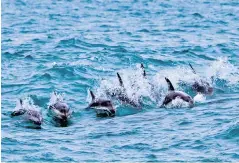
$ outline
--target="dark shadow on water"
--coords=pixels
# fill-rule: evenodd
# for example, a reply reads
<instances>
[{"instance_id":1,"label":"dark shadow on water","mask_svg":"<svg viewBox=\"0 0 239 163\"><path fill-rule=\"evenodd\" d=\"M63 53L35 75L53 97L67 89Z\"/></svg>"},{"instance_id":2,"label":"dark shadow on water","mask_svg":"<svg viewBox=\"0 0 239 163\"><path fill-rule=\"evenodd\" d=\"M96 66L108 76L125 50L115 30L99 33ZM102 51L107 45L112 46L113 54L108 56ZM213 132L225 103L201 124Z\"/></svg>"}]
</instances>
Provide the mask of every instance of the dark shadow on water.
<instances>
[{"instance_id":1,"label":"dark shadow on water","mask_svg":"<svg viewBox=\"0 0 239 163\"><path fill-rule=\"evenodd\" d=\"M40 126L26 126L26 128L31 129L42 129L42 127Z\"/></svg>"},{"instance_id":2,"label":"dark shadow on water","mask_svg":"<svg viewBox=\"0 0 239 163\"><path fill-rule=\"evenodd\" d=\"M52 120L53 125L56 127L67 127L71 125L73 123L69 120L67 119L62 119L55 117L53 117Z\"/></svg>"}]
</instances>

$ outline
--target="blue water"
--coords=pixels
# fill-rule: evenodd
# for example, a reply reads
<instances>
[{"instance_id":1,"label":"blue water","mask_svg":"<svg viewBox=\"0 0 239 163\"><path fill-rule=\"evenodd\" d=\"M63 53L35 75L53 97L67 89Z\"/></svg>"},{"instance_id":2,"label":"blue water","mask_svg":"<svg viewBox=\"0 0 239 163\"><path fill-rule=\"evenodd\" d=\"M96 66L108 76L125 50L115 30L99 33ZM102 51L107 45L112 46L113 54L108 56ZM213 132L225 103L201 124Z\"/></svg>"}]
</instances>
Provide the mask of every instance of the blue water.
<instances>
[{"instance_id":1,"label":"blue water","mask_svg":"<svg viewBox=\"0 0 239 163\"><path fill-rule=\"evenodd\" d=\"M239 162L239 4L237 0L217 1L202 0L182 1L173 0L165 1L93 1L89 0L83 1L70 0L50 1L2 0L2 109L1 113L2 121L2 161L19 161L23 162L42 161L130 161L134 162L145 161L187 161L191 162L198 161L218 162L223 161ZM117 87L116 72L120 72L130 95L136 93L137 97L143 97L143 110L137 110L128 106L121 104L116 100L113 101L118 114L113 118L97 118L94 111L84 109L90 101L88 89L93 90L98 97L104 96L104 89ZM198 77L208 80L214 87L214 94L198 101L193 108L159 108L167 89L164 77L170 78L177 90L185 91L194 97L195 93L190 88L189 83L193 81L193 75L187 63L192 63L196 70ZM40 108L45 120L41 129L33 129L27 128L21 119L11 118L10 114L16 106L16 102L18 98L31 99L36 107ZM47 113L47 106L54 90L64 95L65 100L74 112L69 127L55 127ZM144 63L147 74L147 80L153 83L155 89L151 91L139 77L140 63ZM136 83L136 87L132 88L131 83Z\"/></svg>"}]
</instances>

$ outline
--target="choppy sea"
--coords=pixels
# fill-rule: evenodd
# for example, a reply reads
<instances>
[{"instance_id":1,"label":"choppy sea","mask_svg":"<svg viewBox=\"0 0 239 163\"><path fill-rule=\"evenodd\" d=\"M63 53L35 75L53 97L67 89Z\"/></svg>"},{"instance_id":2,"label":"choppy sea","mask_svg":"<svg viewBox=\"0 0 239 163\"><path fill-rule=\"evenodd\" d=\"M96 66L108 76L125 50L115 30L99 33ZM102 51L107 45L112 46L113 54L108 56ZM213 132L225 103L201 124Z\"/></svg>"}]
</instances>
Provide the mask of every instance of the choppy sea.
<instances>
[{"instance_id":1,"label":"choppy sea","mask_svg":"<svg viewBox=\"0 0 239 163\"><path fill-rule=\"evenodd\" d=\"M156 1L152 0L102 1L87 0L83 1L71 0L42 0L38 1L16 0L2 0L2 51L1 80L2 94L1 111L2 133L1 137L2 155L2 161L27 162L94 162L98 161L105 162L148 162L173 161L206 162L239 162L239 2L235 0L220 0L216 1L202 0L183 1L179 0ZM97 97L104 97L105 90L118 87L116 72L120 72L129 97L134 98L142 98L143 109L135 109L116 100L112 100L117 110L115 117L107 118L96 117L94 110L85 110L90 101L89 90L93 90ZM182 107L160 108L163 99L167 92L167 85L163 77L169 78L177 90L183 91L195 98L196 94L190 86L196 78L207 80L214 88L213 96L207 96L195 102L194 108ZM58 91L73 111L71 122L67 127L55 126L48 115L47 110L53 91ZM10 115L20 97L40 110L44 119L41 129L28 128L20 118L12 118ZM143 80L140 75L140 66L142 62L145 67L147 78ZM197 74L193 73L188 64L192 64ZM148 81L154 86L149 88Z\"/></svg>"}]
</instances>

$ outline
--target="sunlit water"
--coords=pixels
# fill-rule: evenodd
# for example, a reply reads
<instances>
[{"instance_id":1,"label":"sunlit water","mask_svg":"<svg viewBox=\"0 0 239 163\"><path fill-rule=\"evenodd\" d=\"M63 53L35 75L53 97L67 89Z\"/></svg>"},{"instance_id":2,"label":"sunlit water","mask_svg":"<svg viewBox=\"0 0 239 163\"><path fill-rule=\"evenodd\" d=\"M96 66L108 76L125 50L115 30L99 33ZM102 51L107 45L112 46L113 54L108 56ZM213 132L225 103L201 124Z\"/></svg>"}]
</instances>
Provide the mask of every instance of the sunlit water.
<instances>
[{"instance_id":1,"label":"sunlit water","mask_svg":"<svg viewBox=\"0 0 239 163\"><path fill-rule=\"evenodd\" d=\"M217 161L239 161L239 42L239 1L175 1L81 1L48 1L2 0L2 120L2 161L112 161ZM119 87L116 71L122 76L127 95L136 101L142 99L143 109L136 109L112 100L117 110L115 118L98 118L93 110L85 110L91 100L88 90L93 90L97 97L106 98L105 92ZM53 91L57 91L71 107L73 114L68 127L57 127L53 122L47 111L48 105L54 102L56 97L52 96ZM42 113L44 121L41 129L28 128L26 122L19 117L10 118L10 113L20 105L15 103L20 98L24 99L24 104L28 107L34 107ZM178 99L166 108L160 108L163 99L167 92L167 85L163 77L168 77L172 82L175 88L191 95L195 101L195 107L189 108ZM205 97L192 91L190 85L201 78L208 81L214 88L214 95ZM148 76L143 79L140 63L144 64ZM192 73L188 63L193 65L197 74Z\"/></svg>"}]
</instances>

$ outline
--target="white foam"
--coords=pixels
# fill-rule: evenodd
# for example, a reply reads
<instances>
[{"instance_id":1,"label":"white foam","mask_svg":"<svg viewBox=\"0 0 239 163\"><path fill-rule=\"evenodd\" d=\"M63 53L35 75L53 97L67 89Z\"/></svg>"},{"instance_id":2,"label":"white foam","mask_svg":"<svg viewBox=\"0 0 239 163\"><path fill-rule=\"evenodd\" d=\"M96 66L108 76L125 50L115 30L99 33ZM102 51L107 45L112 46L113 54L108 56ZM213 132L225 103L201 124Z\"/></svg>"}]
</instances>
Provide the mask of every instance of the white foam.
<instances>
[{"instance_id":1,"label":"white foam","mask_svg":"<svg viewBox=\"0 0 239 163\"><path fill-rule=\"evenodd\" d=\"M144 78L142 74L143 72L141 68L137 64L137 68L133 69L128 69L120 70L119 73L123 81L124 88L126 88L125 91L126 96L136 102L143 96L151 96L151 91L150 93L151 87L151 86L146 78ZM99 96L105 96L105 92L108 91L112 92L116 90L117 89L122 89L120 86L116 73L115 76L106 80L102 80L100 83L100 85L96 92L96 95Z\"/></svg>"},{"instance_id":2,"label":"white foam","mask_svg":"<svg viewBox=\"0 0 239 163\"><path fill-rule=\"evenodd\" d=\"M176 99L172 100L172 102L167 105L166 104L166 108L185 108L190 106L188 102L186 102L179 98L174 98Z\"/></svg>"},{"instance_id":3,"label":"white foam","mask_svg":"<svg viewBox=\"0 0 239 163\"><path fill-rule=\"evenodd\" d=\"M169 78L173 85L175 90L184 91L181 86L182 83L184 83L190 88L195 81L199 81L202 79L212 85L211 77L213 76L219 79L223 79L227 81L231 84L235 84L239 82L239 74L238 68L230 63L227 58L219 58L218 60L211 62L210 66L204 65L198 66L194 66L196 74L194 74L189 65L173 67L170 68L160 69L160 71L153 76L147 75L145 79L142 74L143 72L141 68L140 69L140 64L136 65L136 68L129 68L118 71L123 81L127 96L132 99L136 102L142 97L147 97L153 101L158 103L159 106L168 91L168 86L166 80L165 82L165 77ZM105 94L106 90L111 91L111 92L115 90L120 88L119 82L117 78L116 73L115 76L101 81L95 92L97 97L103 97L107 98ZM196 95L194 98L196 102L203 102L206 100L204 96L200 95Z\"/></svg>"},{"instance_id":4,"label":"white foam","mask_svg":"<svg viewBox=\"0 0 239 163\"><path fill-rule=\"evenodd\" d=\"M194 99L194 103L195 102L201 103L206 101L206 96L202 95L204 94L199 93L192 99Z\"/></svg>"},{"instance_id":5,"label":"white foam","mask_svg":"<svg viewBox=\"0 0 239 163\"><path fill-rule=\"evenodd\" d=\"M23 98L22 101L22 105L20 104L20 100L18 99L16 103L16 106L14 110L24 109L29 110L33 110L40 111L40 108L35 105L34 104L33 100L29 97L25 97L27 98Z\"/></svg>"},{"instance_id":6,"label":"white foam","mask_svg":"<svg viewBox=\"0 0 239 163\"><path fill-rule=\"evenodd\" d=\"M56 92L52 92L50 96L50 99L48 105L52 105L56 103L58 101L63 101L64 99L64 93L60 94Z\"/></svg>"},{"instance_id":7,"label":"white foam","mask_svg":"<svg viewBox=\"0 0 239 163\"><path fill-rule=\"evenodd\" d=\"M213 77L217 79L221 79L225 80L231 84L233 85L238 83L239 81L239 68L235 66L229 62L227 57L219 57L216 61L212 62L206 70L206 75L210 77Z\"/></svg>"}]
</instances>

